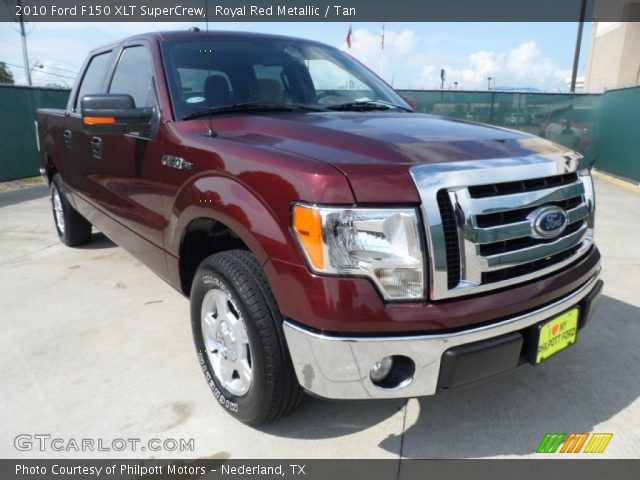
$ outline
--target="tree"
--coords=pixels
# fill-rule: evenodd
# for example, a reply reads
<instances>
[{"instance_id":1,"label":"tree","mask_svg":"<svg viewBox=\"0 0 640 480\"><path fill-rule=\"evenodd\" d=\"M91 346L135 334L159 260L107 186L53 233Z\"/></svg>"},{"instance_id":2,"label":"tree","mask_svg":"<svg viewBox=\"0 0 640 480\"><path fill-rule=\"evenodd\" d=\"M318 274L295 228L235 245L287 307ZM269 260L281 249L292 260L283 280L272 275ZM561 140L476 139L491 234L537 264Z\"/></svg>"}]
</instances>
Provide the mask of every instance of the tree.
<instances>
[{"instance_id":1,"label":"tree","mask_svg":"<svg viewBox=\"0 0 640 480\"><path fill-rule=\"evenodd\" d=\"M5 62L0 62L0 84L13 84L15 83L14 78L12 73Z\"/></svg>"}]
</instances>

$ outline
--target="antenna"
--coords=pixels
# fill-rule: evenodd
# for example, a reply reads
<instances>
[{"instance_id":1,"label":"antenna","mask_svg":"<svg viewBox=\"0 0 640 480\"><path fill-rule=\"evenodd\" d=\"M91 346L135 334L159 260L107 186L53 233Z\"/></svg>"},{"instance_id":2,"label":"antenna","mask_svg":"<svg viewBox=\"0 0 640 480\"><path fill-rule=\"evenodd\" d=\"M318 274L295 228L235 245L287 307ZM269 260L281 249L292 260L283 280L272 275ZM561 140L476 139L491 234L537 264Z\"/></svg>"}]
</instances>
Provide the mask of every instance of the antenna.
<instances>
[{"instance_id":1,"label":"antenna","mask_svg":"<svg viewBox=\"0 0 640 480\"><path fill-rule=\"evenodd\" d=\"M210 77L211 73L211 56L212 50L205 48L204 52L207 56L207 78L205 81ZM206 29L207 36L206 37L208 41L209 35L209 11L208 4L209 0L205 0ZM207 137L213 137L217 136L216 132L213 130L212 123L212 118L210 114L208 117L209 127L206 133ZM207 108L210 109L212 108L210 98L207 100L208 104Z\"/></svg>"}]
</instances>

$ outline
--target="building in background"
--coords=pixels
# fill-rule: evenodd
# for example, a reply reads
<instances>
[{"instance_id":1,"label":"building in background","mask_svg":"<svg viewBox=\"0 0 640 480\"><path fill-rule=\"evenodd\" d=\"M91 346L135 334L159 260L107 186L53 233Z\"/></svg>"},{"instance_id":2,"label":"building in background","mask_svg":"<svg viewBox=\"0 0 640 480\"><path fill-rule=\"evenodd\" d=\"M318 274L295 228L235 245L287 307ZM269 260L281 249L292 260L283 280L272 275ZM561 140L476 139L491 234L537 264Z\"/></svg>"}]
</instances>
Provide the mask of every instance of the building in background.
<instances>
[{"instance_id":1,"label":"building in background","mask_svg":"<svg viewBox=\"0 0 640 480\"><path fill-rule=\"evenodd\" d=\"M640 0L598 0L595 6L584 86L584 91L591 93L598 93L610 89L621 88L640 85L640 22L630 22L624 20L637 17L640 10ZM615 9L621 21L617 22L598 22L598 8L604 8L605 4L608 10Z\"/></svg>"},{"instance_id":2,"label":"building in background","mask_svg":"<svg viewBox=\"0 0 640 480\"><path fill-rule=\"evenodd\" d=\"M584 92L584 88L585 78L584 76L578 76L576 79L576 85L575 83L576 92ZM565 82L568 88L570 88L572 80L571 77L566 77Z\"/></svg>"}]
</instances>

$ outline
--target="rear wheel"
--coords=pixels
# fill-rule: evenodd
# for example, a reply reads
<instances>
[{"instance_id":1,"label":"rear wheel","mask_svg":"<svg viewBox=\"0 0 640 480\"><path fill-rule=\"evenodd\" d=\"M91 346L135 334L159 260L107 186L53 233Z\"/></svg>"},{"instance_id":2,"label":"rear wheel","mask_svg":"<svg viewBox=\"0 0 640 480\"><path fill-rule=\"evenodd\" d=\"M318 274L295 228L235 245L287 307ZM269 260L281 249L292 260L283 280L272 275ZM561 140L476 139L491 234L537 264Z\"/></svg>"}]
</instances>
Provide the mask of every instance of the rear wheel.
<instances>
[{"instance_id":1,"label":"rear wheel","mask_svg":"<svg viewBox=\"0 0 640 480\"><path fill-rule=\"evenodd\" d=\"M55 174L51 182L50 189L50 197L56 230L61 241L68 246L75 246L85 244L90 240L92 226L82 215L75 210L69 202L64 192L61 179L59 174Z\"/></svg>"},{"instance_id":2,"label":"rear wheel","mask_svg":"<svg viewBox=\"0 0 640 480\"><path fill-rule=\"evenodd\" d=\"M233 250L213 255L203 260L196 273L191 292L191 313L193 334L201 367L217 401L232 415L248 425L256 426L271 422L288 413L298 406L302 398L302 392L295 375L282 330L282 319L260 264L251 253L241 250Z\"/></svg>"}]
</instances>

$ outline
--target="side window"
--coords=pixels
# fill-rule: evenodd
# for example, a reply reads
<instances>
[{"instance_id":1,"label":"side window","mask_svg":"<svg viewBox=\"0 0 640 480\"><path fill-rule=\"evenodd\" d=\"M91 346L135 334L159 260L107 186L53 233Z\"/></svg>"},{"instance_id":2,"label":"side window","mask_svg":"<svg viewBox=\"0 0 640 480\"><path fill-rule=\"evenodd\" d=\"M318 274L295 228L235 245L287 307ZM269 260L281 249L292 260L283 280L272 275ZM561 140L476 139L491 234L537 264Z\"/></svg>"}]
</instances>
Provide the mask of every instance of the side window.
<instances>
[{"instance_id":1,"label":"side window","mask_svg":"<svg viewBox=\"0 0 640 480\"><path fill-rule=\"evenodd\" d=\"M182 94L182 100L190 104L196 104L205 102L205 85L207 78L214 76L222 77L225 81L227 89L231 92L233 91L230 80L225 72L208 69L208 70L196 68L177 68L180 85L180 90Z\"/></svg>"},{"instance_id":2,"label":"side window","mask_svg":"<svg viewBox=\"0 0 640 480\"><path fill-rule=\"evenodd\" d=\"M340 66L330 61L323 59L312 59L307 61L308 68L316 90L346 90L371 91L367 86Z\"/></svg>"},{"instance_id":3,"label":"side window","mask_svg":"<svg viewBox=\"0 0 640 480\"><path fill-rule=\"evenodd\" d=\"M281 83L281 75L284 67L279 65L275 66L254 65L253 67L255 75L258 80L264 79L275 80Z\"/></svg>"},{"instance_id":4,"label":"side window","mask_svg":"<svg viewBox=\"0 0 640 480\"><path fill-rule=\"evenodd\" d=\"M153 85L153 73L151 60L147 51L144 47L129 47L124 49L116 67L109 89L109 93L114 93L127 94L131 95L137 108L144 107L151 107L155 106L155 93Z\"/></svg>"},{"instance_id":5,"label":"side window","mask_svg":"<svg viewBox=\"0 0 640 480\"><path fill-rule=\"evenodd\" d=\"M111 56L111 52L107 52L95 56L91 59L79 88L74 105L74 111L78 110L80 106L80 102L83 96L98 93L102 93L102 86L107 68L108 68Z\"/></svg>"},{"instance_id":6,"label":"side window","mask_svg":"<svg viewBox=\"0 0 640 480\"><path fill-rule=\"evenodd\" d=\"M275 66L254 65L253 68L256 79L256 88L252 95L252 100L257 101L262 101L272 103L281 103L289 100L285 98L285 87L282 82L281 76L283 71L283 67L279 65Z\"/></svg>"},{"instance_id":7,"label":"side window","mask_svg":"<svg viewBox=\"0 0 640 480\"><path fill-rule=\"evenodd\" d=\"M341 66L326 59L311 59L307 61L308 70L315 88L316 98L319 104L331 105L356 101L363 101L375 99L378 96L370 88L357 78L351 74Z\"/></svg>"}]
</instances>

